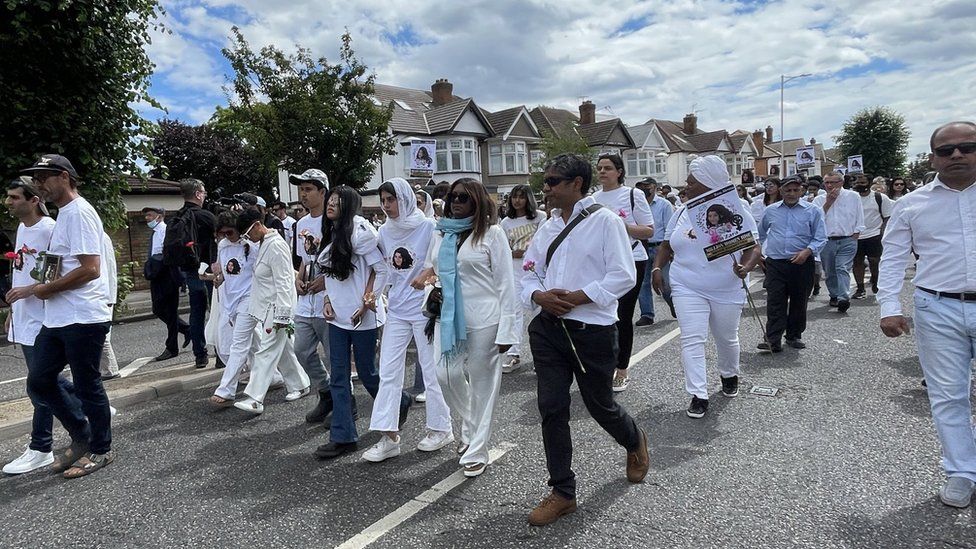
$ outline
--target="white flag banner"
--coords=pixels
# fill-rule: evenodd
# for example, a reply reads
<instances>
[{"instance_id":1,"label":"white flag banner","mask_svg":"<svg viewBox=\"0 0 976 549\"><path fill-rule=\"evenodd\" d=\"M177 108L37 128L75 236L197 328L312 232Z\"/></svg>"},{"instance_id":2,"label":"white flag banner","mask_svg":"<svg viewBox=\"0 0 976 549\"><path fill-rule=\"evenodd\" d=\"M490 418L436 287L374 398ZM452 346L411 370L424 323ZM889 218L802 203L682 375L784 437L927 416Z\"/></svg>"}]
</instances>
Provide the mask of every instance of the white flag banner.
<instances>
[{"instance_id":1,"label":"white flag banner","mask_svg":"<svg viewBox=\"0 0 976 549\"><path fill-rule=\"evenodd\" d=\"M417 177L428 178L432 178L434 171L434 164L436 156L436 140L418 140L411 140L410 149L410 166L409 173L411 178Z\"/></svg>"},{"instance_id":2,"label":"white flag banner","mask_svg":"<svg viewBox=\"0 0 976 549\"><path fill-rule=\"evenodd\" d=\"M709 261L749 248L756 244L754 236L750 229L745 228L742 202L739 198L734 186L729 186L706 193L688 202L686 207L698 241L702 244L704 253Z\"/></svg>"},{"instance_id":3,"label":"white flag banner","mask_svg":"<svg viewBox=\"0 0 976 549\"><path fill-rule=\"evenodd\" d=\"M863 159L862 155L853 155L848 157L847 162L847 173L863 173Z\"/></svg>"}]
</instances>

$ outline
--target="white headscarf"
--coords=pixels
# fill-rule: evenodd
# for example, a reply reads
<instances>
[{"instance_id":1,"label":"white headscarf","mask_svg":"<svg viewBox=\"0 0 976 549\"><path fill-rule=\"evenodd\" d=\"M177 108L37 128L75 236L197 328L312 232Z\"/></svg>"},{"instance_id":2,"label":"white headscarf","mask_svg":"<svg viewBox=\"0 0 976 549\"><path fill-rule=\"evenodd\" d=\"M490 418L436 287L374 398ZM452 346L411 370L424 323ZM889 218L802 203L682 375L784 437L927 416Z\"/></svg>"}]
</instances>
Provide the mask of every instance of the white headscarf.
<instances>
[{"instance_id":1,"label":"white headscarf","mask_svg":"<svg viewBox=\"0 0 976 549\"><path fill-rule=\"evenodd\" d=\"M434 211L432 203L433 201L431 196L425 191L421 190L417 190L416 193L424 196L425 200L425 208L423 212L426 217L430 219L434 219Z\"/></svg>"},{"instance_id":2,"label":"white headscarf","mask_svg":"<svg viewBox=\"0 0 976 549\"><path fill-rule=\"evenodd\" d=\"M394 239L406 238L416 228L429 221L425 214L417 208L416 196L414 191L406 180L397 176L386 181L394 186L399 212L398 218L389 217L384 225L384 230L389 231Z\"/></svg>"},{"instance_id":3,"label":"white headscarf","mask_svg":"<svg viewBox=\"0 0 976 549\"><path fill-rule=\"evenodd\" d=\"M731 184L726 163L722 158L714 155L706 155L708 156L698 157L691 161L689 168L689 172L698 181L709 188L713 190L725 187Z\"/></svg>"}]
</instances>

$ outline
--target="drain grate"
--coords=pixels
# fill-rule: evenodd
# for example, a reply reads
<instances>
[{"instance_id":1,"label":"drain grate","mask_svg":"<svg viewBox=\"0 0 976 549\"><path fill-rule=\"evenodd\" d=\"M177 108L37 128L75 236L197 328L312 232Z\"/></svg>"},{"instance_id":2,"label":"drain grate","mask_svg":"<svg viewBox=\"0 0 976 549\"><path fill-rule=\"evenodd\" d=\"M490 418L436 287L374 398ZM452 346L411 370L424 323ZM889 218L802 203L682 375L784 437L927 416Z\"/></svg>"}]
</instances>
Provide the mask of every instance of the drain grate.
<instances>
[{"instance_id":1,"label":"drain grate","mask_svg":"<svg viewBox=\"0 0 976 549\"><path fill-rule=\"evenodd\" d=\"M774 387L762 386L756 386L753 387L749 390L749 394L758 395L758 396L775 397L777 394L779 389Z\"/></svg>"}]
</instances>

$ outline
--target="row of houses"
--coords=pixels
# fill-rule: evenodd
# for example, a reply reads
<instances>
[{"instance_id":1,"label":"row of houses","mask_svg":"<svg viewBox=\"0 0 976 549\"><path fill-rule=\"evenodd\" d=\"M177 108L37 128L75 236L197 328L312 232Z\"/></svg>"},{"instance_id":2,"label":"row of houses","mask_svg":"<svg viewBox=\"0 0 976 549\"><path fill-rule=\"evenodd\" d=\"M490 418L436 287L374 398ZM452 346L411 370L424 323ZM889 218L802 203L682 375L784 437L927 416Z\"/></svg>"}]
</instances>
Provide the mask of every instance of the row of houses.
<instances>
[{"instance_id":1,"label":"row of houses","mask_svg":"<svg viewBox=\"0 0 976 549\"><path fill-rule=\"evenodd\" d=\"M526 183L532 172L539 169L542 160L541 141L545 135L563 136L573 131L595 150L620 154L625 160L627 180L630 184L649 176L673 186L684 186L690 161L701 155L719 155L726 160L731 178L738 180L745 171L760 177L780 173L780 153L786 159L785 174L792 175L796 170L794 159L796 149L809 143L815 146L816 163L805 171L810 175L827 173L835 166L820 143L799 139L773 141L773 127L754 131L702 130L695 114L688 114L680 122L653 118L639 125L627 126L620 118L597 115L597 105L588 100L582 101L577 112L540 105L532 108L522 105L491 112L478 106L474 99L455 96L453 83L445 79L437 79L427 91L380 84L375 84L374 103L392 108L392 117L389 130L396 140L398 151L380 158L367 189L374 189L391 177L409 178L410 143L417 139L435 139L437 144L433 180L452 182L463 177L474 177L484 182L491 192L503 194L518 184ZM287 183L287 173L281 173L279 183L279 196L286 201L297 200L296 190Z\"/></svg>"}]
</instances>

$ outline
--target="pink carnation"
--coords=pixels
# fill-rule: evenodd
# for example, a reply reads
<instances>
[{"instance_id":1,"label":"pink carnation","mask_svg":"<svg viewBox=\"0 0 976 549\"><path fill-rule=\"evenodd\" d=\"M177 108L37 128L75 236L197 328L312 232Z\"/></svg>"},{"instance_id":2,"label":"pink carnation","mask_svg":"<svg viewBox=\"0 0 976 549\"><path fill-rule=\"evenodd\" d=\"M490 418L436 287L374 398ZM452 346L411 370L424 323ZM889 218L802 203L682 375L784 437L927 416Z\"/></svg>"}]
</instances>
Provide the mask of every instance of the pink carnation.
<instances>
[{"instance_id":1,"label":"pink carnation","mask_svg":"<svg viewBox=\"0 0 976 549\"><path fill-rule=\"evenodd\" d=\"M628 215L623 209L619 209L617 213L622 219L626 219L628 216Z\"/></svg>"},{"instance_id":2,"label":"pink carnation","mask_svg":"<svg viewBox=\"0 0 976 549\"><path fill-rule=\"evenodd\" d=\"M535 267L535 262L530 260L528 260L524 262L523 266L523 270L526 271L533 271L534 273Z\"/></svg>"}]
</instances>

